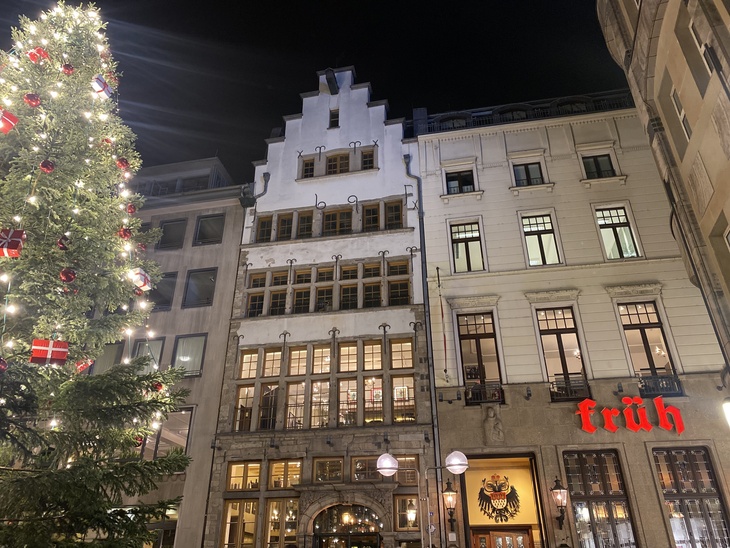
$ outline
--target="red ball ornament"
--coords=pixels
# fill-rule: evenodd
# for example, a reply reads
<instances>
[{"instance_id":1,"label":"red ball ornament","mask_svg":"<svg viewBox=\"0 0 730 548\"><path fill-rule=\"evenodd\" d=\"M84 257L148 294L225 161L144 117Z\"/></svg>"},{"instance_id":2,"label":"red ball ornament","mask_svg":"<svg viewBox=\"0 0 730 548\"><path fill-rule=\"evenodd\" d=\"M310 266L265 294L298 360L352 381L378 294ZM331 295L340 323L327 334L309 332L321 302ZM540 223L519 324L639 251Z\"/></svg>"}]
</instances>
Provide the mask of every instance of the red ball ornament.
<instances>
[{"instance_id":1,"label":"red ball ornament","mask_svg":"<svg viewBox=\"0 0 730 548\"><path fill-rule=\"evenodd\" d=\"M69 268L64 268L60 273L59 278L65 283L69 283L73 282L76 278L76 273L73 269Z\"/></svg>"},{"instance_id":2,"label":"red ball ornament","mask_svg":"<svg viewBox=\"0 0 730 548\"><path fill-rule=\"evenodd\" d=\"M129 168L130 165L127 159L123 157L121 157L116 160L116 164L119 169L124 169L122 170Z\"/></svg>"},{"instance_id":3,"label":"red ball ornament","mask_svg":"<svg viewBox=\"0 0 730 548\"><path fill-rule=\"evenodd\" d=\"M145 292L141 289L137 287L135 287L133 291L134 295L137 296L142 296L144 293Z\"/></svg>"},{"instance_id":4,"label":"red ball ornament","mask_svg":"<svg viewBox=\"0 0 730 548\"><path fill-rule=\"evenodd\" d=\"M158 381L157 381L152 384L152 387L155 391L160 392L162 391L164 387L162 383Z\"/></svg>"},{"instance_id":5,"label":"red ball ornament","mask_svg":"<svg viewBox=\"0 0 730 548\"><path fill-rule=\"evenodd\" d=\"M145 252L147 248L146 244L140 242L140 243L137 244L137 249L141 252Z\"/></svg>"},{"instance_id":6,"label":"red ball ornament","mask_svg":"<svg viewBox=\"0 0 730 548\"><path fill-rule=\"evenodd\" d=\"M136 206L132 203L128 203L126 207L126 212L130 215L131 215L135 214L137 210Z\"/></svg>"},{"instance_id":7,"label":"red ball ornament","mask_svg":"<svg viewBox=\"0 0 730 548\"><path fill-rule=\"evenodd\" d=\"M4 358L0 357L0 373L4 373L8 368L8 364L6 360Z\"/></svg>"},{"instance_id":8,"label":"red ball ornament","mask_svg":"<svg viewBox=\"0 0 730 548\"><path fill-rule=\"evenodd\" d=\"M118 230L118 236L124 240L129 240L132 236L132 232L130 228L126 227L123 227Z\"/></svg>"},{"instance_id":9,"label":"red ball ornament","mask_svg":"<svg viewBox=\"0 0 730 548\"><path fill-rule=\"evenodd\" d=\"M62 71L65 75L70 75L74 73L75 69L72 64L67 63L63 64L61 69Z\"/></svg>"},{"instance_id":10,"label":"red ball ornament","mask_svg":"<svg viewBox=\"0 0 730 548\"><path fill-rule=\"evenodd\" d=\"M37 107L41 104L41 100L39 95L34 93L28 93L23 96L24 102L33 108Z\"/></svg>"},{"instance_id":11,"label":"red ball ornament","mask_svg":"<svg viewBox=\"0 0 730 548\"><path fill-rule=\"evenodd\" d=\"M62 251L67 251L68 249L69 238L67 236L63 235L57 241L57 247Z\"/></svg>"},{"instance_id":12,"label":"red ball ornament","mask_svg":"<svg viewBox=\"0 0 730 548\"><path fill-rule=\"evenodd\" d=\"M52 173L55 169L55 165L53 161L45 159L41 162L39 166L41 170L42 171L47 174L48 174Z\"/></svg>"}]
</instances>

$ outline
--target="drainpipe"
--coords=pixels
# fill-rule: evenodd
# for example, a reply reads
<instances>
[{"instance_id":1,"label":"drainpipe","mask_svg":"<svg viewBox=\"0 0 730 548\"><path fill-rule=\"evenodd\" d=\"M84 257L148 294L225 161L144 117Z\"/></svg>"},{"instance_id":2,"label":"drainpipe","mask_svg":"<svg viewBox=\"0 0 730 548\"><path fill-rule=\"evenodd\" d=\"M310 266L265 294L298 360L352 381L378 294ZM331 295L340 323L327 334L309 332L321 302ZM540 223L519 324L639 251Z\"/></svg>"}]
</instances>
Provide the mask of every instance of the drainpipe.
<instances>
[{"instance_id":1,"label":"drainpipe","mask_svg":"<svg viewBox=\"0 0 730 548\"><path fill-rule=\"evenodd\" d=\"M418 204L418 218L421 262L421 273L424 305L427 352L427 360L430 385L429 389L432 415L432 427L437 485L438 490L442 481L440 445L434 367L431 324L430 319L430 303L428 287L427 268L423 203L422 179L418 176L411 174L410 170L411 154L404 154L403 158L406 169L406 176L416 181ZM441 517L443 514L441 497L437 495L438 516L441 546L446 546L446 536ZM428 527L431 523L429 513Z\"/></svg>"}]
</instances>

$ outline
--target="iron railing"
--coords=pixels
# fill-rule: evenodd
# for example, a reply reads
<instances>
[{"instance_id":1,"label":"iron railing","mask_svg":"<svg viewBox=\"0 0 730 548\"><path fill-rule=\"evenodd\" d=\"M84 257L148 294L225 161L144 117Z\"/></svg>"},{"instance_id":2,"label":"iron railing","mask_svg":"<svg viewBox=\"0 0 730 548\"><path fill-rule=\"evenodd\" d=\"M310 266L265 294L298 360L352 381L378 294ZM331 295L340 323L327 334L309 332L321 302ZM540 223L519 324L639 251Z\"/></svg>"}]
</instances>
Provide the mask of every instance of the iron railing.
<instances>
[{"instance_id":1,"label":"iron railing","mask_svg":"<svg viewBox=\"0 0 730 548\"><path fill-rule=\"evenodd\" d=\"M649 375L647 376L639 376L639 389L641 397L672 396L684 396L684 391L680 379L675 375Z\"/></svg>"},{"instance_id":2,"label":"iron railing","mask_svg":"<svg viewBox=\"0 0 730 548\"><path fill-rule=\"evenodd\" d=\"M590 388L584 373L574 373L565 375L558 375L554 377L550 384L550 393L552 402L579 400L591 397Z\"/></svg>"},{"instance_id":3,"label":"iron railing","mask_svg":"<svg viewBox=\"0 0 730 548\"><path fill-rule=\"evenodd\" d=\"M483 403L504 403L504 392L500 383L498 382L488 382L486 383L467 383L465 392L466 400L466 405L475 405Z\"/></svg>"}]
</instances>

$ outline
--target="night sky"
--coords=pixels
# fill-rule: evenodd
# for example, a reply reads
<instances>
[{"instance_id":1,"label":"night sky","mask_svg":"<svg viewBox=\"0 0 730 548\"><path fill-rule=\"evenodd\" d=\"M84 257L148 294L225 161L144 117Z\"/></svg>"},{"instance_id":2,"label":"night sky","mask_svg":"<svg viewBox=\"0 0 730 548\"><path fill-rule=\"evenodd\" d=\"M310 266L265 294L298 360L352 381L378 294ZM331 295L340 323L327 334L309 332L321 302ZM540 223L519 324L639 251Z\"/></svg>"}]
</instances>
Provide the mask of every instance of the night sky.
<instances>
[{"instance_id":1,"label":"night sky","mask_svg":"<svg viewBox=\"0 0 730 548\"><path fill-rule=\"evenodd\" d=\"M137 148L147 166L218 155L238 183L252 180L252 161L265 158L265 140L273 128L282 126L282 116L301 112L300 93L317 89L316 71L329 67L355 66L358 82L371 82L374 100L389 100L389 118L411 117L413 107L425 107L432 113L625 88L625 76L608 54L597 20L594 0L370 1L341 0L337 1L216 0L186 1L146 0L102 0L95 2L109 25L107 31L113 54L123 75L120 87L120 114L138 135ZM34 19L55 4L49 0L2 0L0 19L0 48L10 49L10 27L17 25L19 13Z\"/></svg>"}]
</instances>

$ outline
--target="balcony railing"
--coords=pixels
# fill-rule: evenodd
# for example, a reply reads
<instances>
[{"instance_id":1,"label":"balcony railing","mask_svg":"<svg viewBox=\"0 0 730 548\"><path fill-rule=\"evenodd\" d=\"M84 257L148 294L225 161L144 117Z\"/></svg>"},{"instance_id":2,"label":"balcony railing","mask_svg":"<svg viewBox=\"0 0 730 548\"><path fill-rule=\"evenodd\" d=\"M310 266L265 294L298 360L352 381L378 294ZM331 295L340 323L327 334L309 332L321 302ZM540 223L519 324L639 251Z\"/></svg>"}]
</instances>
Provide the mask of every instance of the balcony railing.
<instances>
[{"instance_id":1,"label":"balcony railing","mask_svg":"<svg viewBox=\"0 0 730 548\"><path fill-rule=\"evenodd\" d=\"M684 393L680 379L675 375L648 375L646 376L639 376L639 389L641 397L672 396L683 396Z\"/></svg>"},{"instance_id":2,"label":"balcony railing","mask_svg":"<svg viewBox=\"0 0 730 548\"><path fill-rule=\"evenodd\" d=\"M504 403L504 392L500 383L498 382L489 382L485 383L467 383L465 393L467 405L475 405L485 403Z\"/></svg>"},{"instance_id":3,"label":"balcony railing","mask_svg":"<svg viewBox=\"0 0 730 548\"><path fill-rule=\"evenodd\" d=\"M572 374L555 376L550 384L551 401L554 402L580 400L591 397L590 388L584 374L582 373L574 373Z\"/></svg>"}]
</instances>

